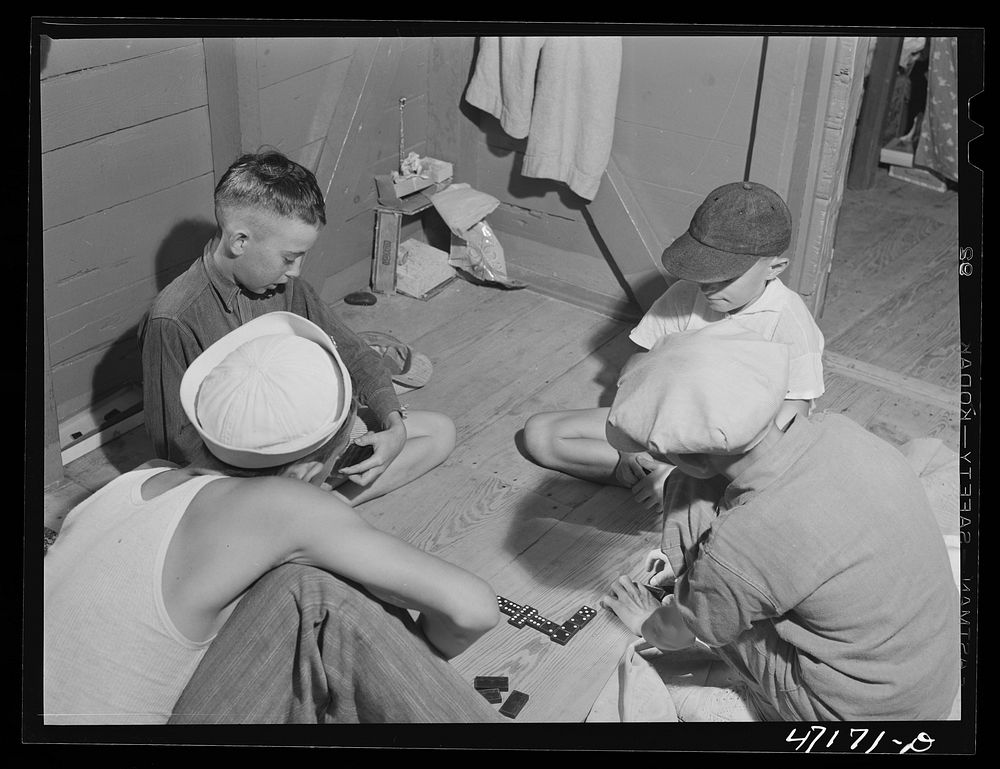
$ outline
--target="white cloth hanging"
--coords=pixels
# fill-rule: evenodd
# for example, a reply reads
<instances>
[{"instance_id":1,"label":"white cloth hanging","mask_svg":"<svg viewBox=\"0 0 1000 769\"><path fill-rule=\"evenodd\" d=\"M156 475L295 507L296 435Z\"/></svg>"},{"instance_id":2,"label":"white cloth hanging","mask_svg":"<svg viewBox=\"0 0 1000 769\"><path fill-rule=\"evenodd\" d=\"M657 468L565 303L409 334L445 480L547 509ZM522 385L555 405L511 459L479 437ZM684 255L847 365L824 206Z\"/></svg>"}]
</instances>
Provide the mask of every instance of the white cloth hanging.
<instances>
[{"instance_id":1,"label":"white cloth hanging","mask_svg":"<svg viewBox=\"0 0 1000 769\"><path fill-rule=\"evenodd\" d=\"M522 171L524 176L562 180L577 194L592 201L610 157L622 61L622 37L482 37L473 75L465 95L468 103L496 117L504 131L514 138L528 138Z\"/></svg>"}]
</instances>

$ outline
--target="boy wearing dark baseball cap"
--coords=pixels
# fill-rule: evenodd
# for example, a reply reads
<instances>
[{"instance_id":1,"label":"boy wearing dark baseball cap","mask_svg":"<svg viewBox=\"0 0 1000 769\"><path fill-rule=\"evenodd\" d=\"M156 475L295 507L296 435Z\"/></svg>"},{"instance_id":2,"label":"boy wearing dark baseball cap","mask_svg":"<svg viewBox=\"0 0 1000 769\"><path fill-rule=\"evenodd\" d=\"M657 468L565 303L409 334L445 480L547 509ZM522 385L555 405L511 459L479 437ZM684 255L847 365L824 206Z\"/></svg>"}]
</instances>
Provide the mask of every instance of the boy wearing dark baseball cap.
<instances>
[{"instance_id":1,"label":"boy wearing dark baseball cap","mask_svg":"<svg viewBox=\"0 0 1000 769\"><path fill-rule=\"evenodd\" d=\"M642 354L663 337L717 323L734 323L770 341L782 343L789 347L790 367L789 383L779 420L787 423L795 414L808 414L814 400L824 392L822 366L823 336L800 296L776 278L788 266L792 224L789 209L778 194L763 184L748 181L725 184L710 192L696 210L687 231L662 252L664 269L678 279L653 305L629 335ZM621 452L612 447L604 436L608 407L533 414L524 427L525 447L537 463L584 479L632 488L634 498L649 510L662 511L663 486L672 466L653 459L648 452ZM659 573L659 579L669 579L669 570Z\"/></svg>"},{"instance_id":2,"label":"boy wearing dark baseball cap","mask_svg":"<svg viewBox=\"0 0 1000 769\"><path fill-rule=\"evenodd\" d=\"M679 280L652 306L629 338L649 350L658 338L677 331L694 330L714 322L733 321L753 331L765 339L788 344L790 357L789 386L781 419L811 410L812 401L824 392L822 365L823 336L801 297L776 278L788 267L792 225L789 209L778 194L763 184L748 181L725 184L709 193L694 214L688 230L665 249L661 258L665 270Z\"/></svg>"}]
</instances>

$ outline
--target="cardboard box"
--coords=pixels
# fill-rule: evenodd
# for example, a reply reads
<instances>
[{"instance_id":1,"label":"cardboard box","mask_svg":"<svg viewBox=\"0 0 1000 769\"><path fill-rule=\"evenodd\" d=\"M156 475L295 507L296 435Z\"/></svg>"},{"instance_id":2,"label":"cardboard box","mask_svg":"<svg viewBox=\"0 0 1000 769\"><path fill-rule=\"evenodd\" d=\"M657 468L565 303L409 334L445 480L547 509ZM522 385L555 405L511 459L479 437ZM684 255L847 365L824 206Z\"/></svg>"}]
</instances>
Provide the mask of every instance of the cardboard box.
<instances>
[{"instance_id":1,"label":"cardboard box","mask_svg":"<svg viewBox=\"0 0 1000 769\"><path fill-rule=\"evenodd\" d=\"M412 238L399 245L396 272L396 290L400 293L419 299L427 299L436 294L438 290L457 276L454 268L449 265L449 253Z\"/></svg>"}]
</instances>

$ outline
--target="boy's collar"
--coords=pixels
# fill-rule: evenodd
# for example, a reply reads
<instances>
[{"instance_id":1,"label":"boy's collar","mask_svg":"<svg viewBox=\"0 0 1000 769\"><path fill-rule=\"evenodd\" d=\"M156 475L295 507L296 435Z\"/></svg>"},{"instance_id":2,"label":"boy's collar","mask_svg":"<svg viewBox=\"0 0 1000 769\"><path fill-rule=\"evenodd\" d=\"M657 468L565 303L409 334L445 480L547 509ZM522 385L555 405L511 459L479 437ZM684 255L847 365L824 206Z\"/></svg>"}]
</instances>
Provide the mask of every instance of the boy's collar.
<instances>
[{"instance_id":1,"label":"boy's collar","mask_svg":"<svg viewBox=\"0 0 1000 769\"><path fill-rule=\"evenodd\" d=\"M772 278L767 281L761 294L754 300L750 302L742 308L732 313L727 313L730 317L770 312L781 312L783 304L781 292L773 285L779 278Z\"/></svg>"},{"instance_id":2,"label":"boy's collar","mask_svg":"<svg viewBox=\"0 0 1000 769\"><path fill-rule=\"evenodd\" d=\"M228 311L232 312L236 297L242 290L232 277L227 275L221 270L216 262L216 237L206 244L203 254L203 260L208 278L214 289Z\"/></svg>"},{"instance_id":3,"label":"boy's collar","mask_svg":"<svg viewBox=\"0 0 1000 769\"><path fill-rule=\"evenodd\" d=\"M810 419L797 415L782 429L775 426L771 436L742 458L738 467L732 467L737 471L726 487L721 504L722 509L728 509L747 502L753 496L767 488L771 483L784 474L790 464L804 449L809 443L813 434Z\"/></svg>"},{"instance_id":4,"label":"boy's collar","mask_svg":"<svg viewBox=\"0 0 1000 769\"><path fill-rule=\"evenodd\" d=\"M780 441L788 427L787 424L783 430L775 421L772 421L763 437L748 451L739 455L717 459L717 466L720 472L732 481L737 479L756 464L760 459L769 454L775 445Z\"/></svg>"}]
</instances>

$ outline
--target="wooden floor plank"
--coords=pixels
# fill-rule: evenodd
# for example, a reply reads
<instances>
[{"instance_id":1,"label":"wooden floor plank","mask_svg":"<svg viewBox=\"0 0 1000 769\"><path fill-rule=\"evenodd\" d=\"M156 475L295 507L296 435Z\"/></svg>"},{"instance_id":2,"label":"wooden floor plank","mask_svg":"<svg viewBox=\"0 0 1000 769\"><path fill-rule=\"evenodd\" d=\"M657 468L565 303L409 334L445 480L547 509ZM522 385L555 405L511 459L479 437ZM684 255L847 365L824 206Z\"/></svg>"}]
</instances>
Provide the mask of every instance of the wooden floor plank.
<instances>
[{"instance_id":1,"label":"wooden floor plank","mask_svg":"<svg viewBox=\"0 0 1000 769\"><path fill-rule=\"evenodd\" d=\"M92 491L96 491L123 472L127 472L155 456L150 440L143 425L133 429L68 464L64 469L65 477L73 480Z\"/></svg>"},{"instance_id":2,"label":"wooden floor plank","mask_svg":"<svg viewBox=\"0 0 1000 769\"><path fill-rule=\"evenodd\" d=\"M602 487L593 497L556 523L522 552L509 567L494 575L486 575L498 593L512 600L535 607L544 616L560 624L584 604L597 610L597 616L564 647L527 628L515 629L504 621L484 639L455 660L456 667L470 675L485 668L518 678L517 687L532 697L519 720L581 721L612 672L631 634L608 610L598 607L600 598L618 574L640 575L643 553L659 539L654 527L648 525L652 514L638 515L623 489ZM524 516L513 523L512 531L524 528L539 518L536 511L526 508Z\"/></svg>"},{"instance_id":3,"label":"wooden floor plank","mask_svg":"<svg viewBox=\"0 0 1000 769\"><path fill-rule=\"evenodd\" d=\"M872 384L912 400L919 401L944 410L955 410L959 402L959 392L957 388L948 389L877 366L842 355L834 351L826 349L823 356L823 363L825 371L830 374L837 374Z\"/></svg>"},{"instance_id":4,"label":"wooden floor plank","mask_svg":"<svg viewBox=\"0 0 1000 769\"><path fill-rule=\"evenodd\" d=\"M939 289L947 291L948 302L957 302L958 275L954 267L958 239L957 222L948 226L916 216L898 218L904 229L889 228L871 242L846 245L837 249L822 315L817 322L826 337L834 338L851 326L875 315L881 302L912 284L925 281L929 273L940 283ZM925 299L925 304L943 302L944 298L935 293Z\"/></svg>"},{"instance_id":5,"label":"wooden floor plank","mask_svg":"<svg viewBox=\"0 0 1000 769\"><path fill-rule=\"evenodd\" d=\"M529 304L513 303L510 312L489 315L482 313L471 319L435 333L433 339L421 340L421 348L435 359L436 380L421 390L407 394L404 399L411 408L432 408L438 403L455 421L460 441L498 416L504 414L534 390L556 377L588 355L593 346L613 337L619 329L600 316L562 302L535 294ZM510 296L528 296L527 292L519 292Z\"/></svg>"},{"instance_id":6,"label":"wooden floor plank","mask_svg":"<svg viewBox=\"0 0 1000 769\"><path fill-rule=\"evenodd\" d=\"M864 318L827 341L830 349L851 357L909 376L924 379L942 387L958 388L960 333L957 293L957 276L953 281L940 274L928 274L924 278L885 298ZM942 303L929 302L928 297L938 295Z\"/></svg>"},{"instance_id":7,"label":"wooden floor plank","mask_svg":"<svg viewBox=\"0 0 1000 769\"><path fill-rule=\"evenodd\" d=\"M420 300L400 294L390 295L376 294L376 304L368 306L349 305L342 300L331 306L342 320L356 332L379 331L393 335L407 343L413 343L424 335L441 326L452 322L461 315L491 302L502 302L503 291L476 286L459 279L447 285L440 294L426 301ZM441 312L446 305L448 312Z\"/></svg>"},{"instance_id":8,"label":"wooden floor plank","mask_svg":"<svg viewBox=\"0 0 1000 769\"><path fill-rule=\"evenodd\" d=\"M64 518L70 510L91 495L94 491L69 478L65 478L45 491L43 505L43 521L45 526L56 532L60 531Z\"/></svg>"},{"instance_id":9,"label":"wooden floor plank","mask_svg":"<svg viewBox=\"0 0 1000 769\"><path fill-rule=\"evenodd\" d=\"M483 470L496 474L505 482L512 486L552 500L555 504L574 505L580 504L595 493L599 485L585 482L539 466L529 460L519 446L519 433L523 430L525 417L520 413L506 415L496 420L459 446L449 460L472 472Z\"/></svg>"},{"instance_id":10,"label":"wooden floor plank","mask_svg":"<svg viewBox=\"0 0 1000 769\"><path fill-rule=\"evenodd\" d=\"M941 222L917 215L912 211L903 211L877 206L860 210L848 211L845 219L844 207L838 227L833 269L836 275L827 291L827 302L837 308L845 291L866 291L869 281L892 276L906 270L919 271L920 264L912 261L912 252L943 227Z\"/></svg>"},{"instance_id":11,"label":"wooden floor plank","mask_svg":"<svg viewBox=\"0 0 1000 769\"><path fill-rule=\"evenodd\" d=\"M957 407L953 409L940 409L874 386L870 383L827 372L826 377L827 390L817 401L816 409L843 414L898 447L915 437L935 437L957 452L959 444L959 412Z\"/></svg>"},{"instance_id":12,"label":"wooden floor plank","mask_svg":"<svg viewBox=\"0 0 1000 769\"><path fill-rule=\"evenodd\" d=\"M901 211L905 213L918 214L922 217L946 223L956 221L958 206L958 193L954 189L943 192L928 189L889 176L884 170L876 177L876 182L871 188L862 191L850 190L845 191L841 216L842 221L845 213L849 221L858 221L863 226L872 210L877 208Z\"/></svg>"}]
</instances>

